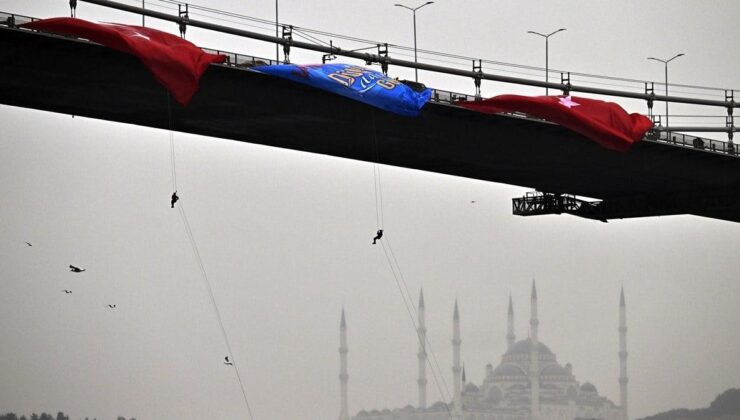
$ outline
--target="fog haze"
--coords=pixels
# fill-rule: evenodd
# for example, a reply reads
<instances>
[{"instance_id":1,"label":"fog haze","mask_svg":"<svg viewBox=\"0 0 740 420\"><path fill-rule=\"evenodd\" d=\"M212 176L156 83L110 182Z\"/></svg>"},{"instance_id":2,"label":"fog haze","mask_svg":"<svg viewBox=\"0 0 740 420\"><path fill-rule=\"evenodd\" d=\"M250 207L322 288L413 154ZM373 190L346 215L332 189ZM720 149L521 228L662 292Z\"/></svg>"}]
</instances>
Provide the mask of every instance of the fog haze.
<instances>
[{"instance_id":1,"label":"fog haze","mask_svg":"<svg viewBox=\"0 0 740 420\"><path fill-rule=\"evenodd\" d=\"M169 132L1 105L0 110L0 332L0 412L64 411L74 418L223 419L247 418L236 376L222 361L227 353L211 303L178 213L168 205L171 192ZM620 287L625 287L631 419L673 408L706 406L719 392L739 385L740 225L691 215L598 222L567 216L512 217L510 200L530 189L380 165L385 231L415 302L421 287L425 290L427 335L447 381L451 386L453 303L459 300L463 355L468 381L481 383L486 363L498 364L506 348L506 312L509 294L513 295L517 338L527 338L531 281L537 279L541 339L581 382L590 381L613 402L619 400L618 311ZM376 228L373 164L212 138L175 133L178 186L256 419L328 419L339 414L339 316L344 307L348 324L350 412L416 405L417 338L381 247L369 245ZM740 88L740 52L731 42L740 38L738 2L477 1L439 1L417 14L419 47L529 65L543 65L544 45L525 31L569 28L550 41L550 65L554 68L662 81L663 67L644 58L687 53L671 66L671 82ZM280 1L281 22L411 46L411 17L391 2ZM187 38L199 45L273 58L274 46L190 28ZM0 10L38 17L67 16L67 1L0 1ZM208 6L272 20L274 2L210 1ZM137 16L80 3L78 18L138 23ZM431 86L472 93L473 81L420 73L420 80ZM541 90L484 81L483 96L506 92L542 94ZM295 51L290 57L297 63L319 62L320 54ZM631 112L647 112L643 103L619 100ZM429 373L429 404L441 398ZM389 75L411 78L413 71L391 67ZM68 272L69 263L88 268L83 274ZM154 24L175 33L175 24Z\"/></svg>"}]
</instances>

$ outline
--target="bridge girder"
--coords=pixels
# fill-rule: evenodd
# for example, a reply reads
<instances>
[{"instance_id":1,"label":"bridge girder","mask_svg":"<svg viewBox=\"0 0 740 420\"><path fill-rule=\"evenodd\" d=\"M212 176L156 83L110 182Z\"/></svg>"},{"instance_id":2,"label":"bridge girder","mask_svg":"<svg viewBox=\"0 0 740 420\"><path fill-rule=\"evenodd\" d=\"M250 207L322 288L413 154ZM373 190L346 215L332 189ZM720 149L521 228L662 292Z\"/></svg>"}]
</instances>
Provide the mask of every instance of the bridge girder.
<instances>
[{"instance_id":1,"label":"bridge girder","mask_svg":"<svg viewBox=\"0 0 740 420\"><path fill-rule=\"evenodd\" d=\"M427 104L419 118L401 117L322 91L231 66L212 65L201 80L200 89L186 109L173 103L173 125L178 131L335 156L439 173L533 188L542 191L601 199L600 217L579 214L591 218L626 218L686 213L740 222L740 175L740 159L732 156L653 142L641 142L624 154L603 149L586 138L553 124L513 117L480 114L457 107L435 103ZM88 42L0 27L0 103L168 130L167 93L134 57Z\"/></svg>"}]
</instances>

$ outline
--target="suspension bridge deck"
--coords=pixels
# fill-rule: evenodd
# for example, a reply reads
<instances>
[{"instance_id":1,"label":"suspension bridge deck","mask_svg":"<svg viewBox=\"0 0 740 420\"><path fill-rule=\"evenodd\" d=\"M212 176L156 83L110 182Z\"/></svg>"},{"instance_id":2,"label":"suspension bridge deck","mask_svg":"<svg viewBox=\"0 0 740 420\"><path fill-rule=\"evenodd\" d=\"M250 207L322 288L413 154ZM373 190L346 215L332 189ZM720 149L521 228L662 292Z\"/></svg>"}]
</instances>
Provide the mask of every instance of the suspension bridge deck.
<instances>
[{"instance_id":1,"label":"suspension bridge deck","mask_svg":"<svg viewBox=\"0 0 740 420\"><path fill-rule=\"evenodd\" d=\"M554 200L570 204L547 213L569 213L598 220L677 214L691 214L740 222L740 157L724 143L701 139L701 147L690 138L678 135L678 139L645 139L626 154L606 150L583 137L554 124L518 116L484 115L454 106L452 94L439 91L418 118L400 117L333 94L246 70L236 58L225 65L212 65L201 80L200 89L186 109L172 101L173 126L177 131L365 161L376 160L375 138L377 134L377 161L383 164L533 188L548 193L577 195L602 200L596 203L572 205L583 200ZM0 26L0 103L15 106L164 129L169 128L167 93L134 57L89 42ZM517 214L528 214L521 201ZM542 214L540 209L529 214Z\"/></svg>"}]
</instances>

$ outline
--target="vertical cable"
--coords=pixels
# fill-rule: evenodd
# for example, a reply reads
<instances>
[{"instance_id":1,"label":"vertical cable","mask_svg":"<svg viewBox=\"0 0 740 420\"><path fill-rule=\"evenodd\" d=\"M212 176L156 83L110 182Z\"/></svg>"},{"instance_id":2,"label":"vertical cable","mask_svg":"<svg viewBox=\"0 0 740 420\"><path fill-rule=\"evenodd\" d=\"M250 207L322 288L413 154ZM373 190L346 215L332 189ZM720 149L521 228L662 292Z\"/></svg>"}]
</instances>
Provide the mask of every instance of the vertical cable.
<instances>
[{"instance_id":1,"label":"vertical cable","mask_svg":"<svg viewBox=\"0 0 740 420\"><path fill-rule=\"evenodd\" d=\"M413 303L413 299L411 296L397 260L391 246L389 241L387 249L385 243L387 239L387 233L380 242L405 307L415 332L417 329L416 319L418 319L418 313ZM376 225L379 230L383 228L384 224L384 219L381 177L379 163L379 145L377 133L377 126L375 116L375 110L371 108L371 118L373 137L373 167L374 187L376 214ZM445 380L437 358L427 337L425 344L431 354L435 364L434 366L428 358L427 362L430 368L434 382L442 399L451 399L448 387ZM447 404L444 405L451 419L452 415ZM444 389L440 384L437 373L439 373ZM421 340L417 333L417 340Z\"/></svg>"},{"instance_id":2,"label":"vertical cable","mask_svg":"<svg viewBox=\"0 0 740 420\"><path fill-rule=\"evenodd\" d=\"M200 270L201 276L206 286L212 306L216 315L225 344L231 361L234 368L248 413L250 420L254 418L247 396L244 384L239 371L238 366L233 354L226 330L224 326L220 311L217 305L210 281L209 279L193 233L188 220L182 201L178 201L178 208L184 228ZM167 101L170 149L171 173L172 186L173 191L177 191L177 178L172 111L171 106L171 97L168 91Z\"/></svg>"},{"instance_id":3,"label":"vertical cable","mask_svg":"<svg viewBox=\"0 0 740 420\"><path fill-rule=\"evenodd\" d=\"M212 306L216 315L225 344L229 355L233 363L233 365L250 419L254 419L243 382L238 367L238 365L232 351L228 335L224 326L221 314L216 302L212 287L207 275L201 255L200 255L198 246L191 228L182 202L179 202L178 207L184 227L192 248L194 255L196 258L200 271L208 292Z\"/></svg>"},{"instance_id":4,"label":"vertical cable","mask_svg":"<svg viewBox=\"0 0 740 420\"><path fill-rule=\"evenodd\" d=\"M174 136L174 124L172 115L171 102L171 96L169 92L167 94L168 120L170 149L171 171L172 188L173 192L177 190L177 184L176 161L175 153Z\"/></svg>"}]
</instances>

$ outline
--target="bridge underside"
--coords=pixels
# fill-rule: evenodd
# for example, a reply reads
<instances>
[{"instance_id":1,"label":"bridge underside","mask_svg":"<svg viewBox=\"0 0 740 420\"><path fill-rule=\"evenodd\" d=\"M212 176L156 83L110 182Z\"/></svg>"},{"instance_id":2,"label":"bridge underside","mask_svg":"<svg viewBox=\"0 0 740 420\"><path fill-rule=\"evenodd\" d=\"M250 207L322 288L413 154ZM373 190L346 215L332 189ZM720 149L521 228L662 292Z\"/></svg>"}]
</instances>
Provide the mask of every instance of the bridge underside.
<instances>
[{"instance_id":1,"label":"bridge underside","mask_svg":"<svg viewBox=\"0 0 740 420\"><path fill-rule=\"evenodd\" d=\"M376 160L384 164L527 187L546 192L598 198L601 202L583 207L585 211L569 213L598 220L677 214L691 214L740 222L740 158L653 142L641 142L626 154L609 151L559 126L520 118L486 115L435 102L426 105L420 118L400 117L329 93L230 66L212 65L201 80L200 89L186 109L172 102L173 125L178 131L366 161ZM169 127L166 92L134 57L87 42L0 27L0 103L16 106L165 129Z\"/></svg>"}]
</instances>

